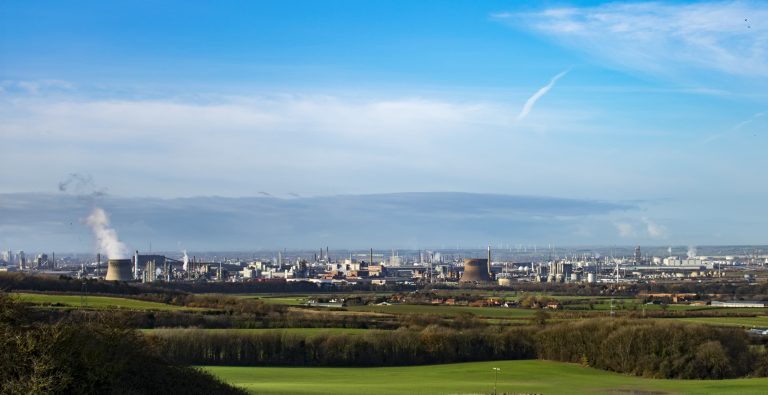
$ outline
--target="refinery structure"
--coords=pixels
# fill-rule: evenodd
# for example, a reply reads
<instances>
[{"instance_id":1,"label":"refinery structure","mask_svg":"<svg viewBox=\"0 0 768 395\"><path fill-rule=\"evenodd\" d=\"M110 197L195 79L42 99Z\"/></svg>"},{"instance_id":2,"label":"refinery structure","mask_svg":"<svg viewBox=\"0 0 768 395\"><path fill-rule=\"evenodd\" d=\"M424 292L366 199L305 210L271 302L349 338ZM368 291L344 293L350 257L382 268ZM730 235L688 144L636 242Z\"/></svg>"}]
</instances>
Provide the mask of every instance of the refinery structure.
<instances>
[{"instance_id":1,"label":"refinery structure","mask_svg":"<svg viewBox=\"0 0 768 395\"><path fill-rule=\"evenodd\" d=\"M663 256L644 255L638 246L628 255L617 256L594 254L569 254L545 253L538 256L516 256L508 251L494 252L492 248L443 252L424 250L399 252L395 250L339 251L335 256L327 246L314 251L278 251L263 253L221 255L176 253L143 253L135 250L129 257L114 258L101 255L74 257L43 253L33 255L20 251L5 250L0 255L0 271L55 274L112 281L143 282L310 282L318 285L361 284L413 284L436 283L460 286L509 286L523 282L556 283L620 283L674 281L715 281L722 279L752 282L765 276L768 257L756 250L750 254L732 255L698 255L690 249L684 255L668 253Z\"/></svg>"},{"instance_id":2,"label":"refinery structure","mask_svg":"<svg viewBox=\"0 0 768 395\"><path fill-rule=\"evenodd\" d=\"M209 253L189 254L185 251L168 253L132 251L120 241L104 210L97 207L86 220L97 241L97 254L66 255L51 253L28 254L23 251L0 250L0 271L55 274L66 276L128 282L307 282L319 285L368 284L374 285L430 283L461 286L509 286L523 282L550 283L623 283L631 282L740 280L750 282L766 278L768 258L761 247L748 249L742 246L705 247L701 255L695 247L679 248L648 247L646 254L641 247L627 248L558 249L549 244L546 249L530 246L467 249L381 250L338 250L332 254L328 245L316 250Z\"/></svg>"}]
</instances>

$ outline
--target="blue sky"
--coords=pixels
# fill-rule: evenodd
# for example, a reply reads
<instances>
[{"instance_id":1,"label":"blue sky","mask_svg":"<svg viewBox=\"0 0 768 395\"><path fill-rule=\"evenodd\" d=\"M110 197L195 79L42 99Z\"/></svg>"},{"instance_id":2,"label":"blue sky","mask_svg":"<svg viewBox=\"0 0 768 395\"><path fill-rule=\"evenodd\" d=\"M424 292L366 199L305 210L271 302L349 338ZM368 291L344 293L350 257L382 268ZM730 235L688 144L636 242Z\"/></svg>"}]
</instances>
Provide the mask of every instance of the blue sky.
<instances>
[{"instance_id":1,"label":"blue sky","mask_svg":"<svg viewBox=\"0 0 768 395\"><path fill-rule=\"evenodd\" d=\"M768 5L751 1L645 3L469 1L369 1L177 2L109 1L50 2L2 1L0 15L0 193L57 192L57 184L71 173L89 174L100 188L115 196L166 198L201 196L271 196L284 198L405 192L468 192L581 199L635 206L583 220L583 229L563 234L553 222L553 238L570 243L765 243L766 204L768 97Z\"/></svg>"}]
</instances>

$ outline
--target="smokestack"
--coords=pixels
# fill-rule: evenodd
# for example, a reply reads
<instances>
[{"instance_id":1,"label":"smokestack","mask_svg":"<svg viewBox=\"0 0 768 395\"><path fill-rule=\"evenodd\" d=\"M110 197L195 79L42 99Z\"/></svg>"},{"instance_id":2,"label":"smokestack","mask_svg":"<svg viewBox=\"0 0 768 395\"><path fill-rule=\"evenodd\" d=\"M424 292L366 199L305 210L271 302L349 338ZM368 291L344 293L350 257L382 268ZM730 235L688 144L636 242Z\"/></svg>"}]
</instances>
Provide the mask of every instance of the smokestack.
<instances>
[{"instance_id":1,"label":"smokestack","mask_svg":"<svg viewBox=\"0 0 768 395\"><path fill-rule=\"evenodd\" d=\"M100 268L101 258L100 253L97 253L97 277L101 276L100 275Z\"/></svg>"},{"instance_id":2,"label":"smokestack","mask_svg":"<svg viewBox=\"0 0 768 395\"><path fill-rule=\"evenodd\" d=\"M492 276L491 263L491 247L492 246L488 245L487 253L488 271L489 276Z\"/></svg>"},{"instance_id":3,"label":"smokestack","mask_svg":"<svg viewBox=\"0 0 768 395\"><path fill-rule=\"evenodd\" d=\"M137 250L135 251L134 260L134 268L133 266L134 272L134 279L138 279L139 277L138 273L139 269L139 251Z\"/></svg>"}]
</instances>

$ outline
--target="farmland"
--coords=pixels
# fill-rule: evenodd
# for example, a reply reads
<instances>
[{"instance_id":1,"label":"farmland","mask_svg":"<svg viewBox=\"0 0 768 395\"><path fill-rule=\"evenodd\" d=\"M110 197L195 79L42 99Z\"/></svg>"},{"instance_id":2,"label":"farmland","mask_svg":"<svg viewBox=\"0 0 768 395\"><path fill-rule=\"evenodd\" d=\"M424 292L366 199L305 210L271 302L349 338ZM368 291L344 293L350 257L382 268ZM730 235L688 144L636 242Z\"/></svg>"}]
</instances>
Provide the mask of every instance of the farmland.
<instances>
[{"instance_id":1,"label":"farmland","mask_svg":"<svg viewBox=\"0 0 768 395\"><path fill-rule=\"evenodd\" d=\"M13 295L23 302L38 305L42 305L65 308L115 309L148 310L189 310L190 308L155 302L132 299L120 297L102 296L92 296L49 294L23 293L13 293Z\"/></svg>"},{"instance_id":2,"label":"farmland","mask_svg":"<svg viewBox=\"0 0 768 395\"><path fill-rule=\"evenodd\" d=\"M228 383L244 388L255 394L358 394L362 393L401 394L494 393L494 366L499 368L497 391L501 393L591 394L644 393L664 394L669 393L704 394L719 393L763 394L768 383L767 378L720 380L663 380L634 377L565 363L533 360L517 361L482 362L406 367L365 368L287 368L265 367L203 367Z\"/></svg>"},{"instance_id":3,"label":"farmland","mask_svg":"<svg viewBox=\"0 0 768 395\"><path fill-rule=\"evenodd\" d=\"M176 333L184 333L184 331L202 331L206 333L237 334L252 334L275 333L281 333L295 335L300 335L309 337L321 334L335 334L352 335L363 334L370 331L366 329L354 328L268 328L246 329L210 329L161 328L157 329L142 329L142 333L153 334Z\"/></svg>"}]
</instances>

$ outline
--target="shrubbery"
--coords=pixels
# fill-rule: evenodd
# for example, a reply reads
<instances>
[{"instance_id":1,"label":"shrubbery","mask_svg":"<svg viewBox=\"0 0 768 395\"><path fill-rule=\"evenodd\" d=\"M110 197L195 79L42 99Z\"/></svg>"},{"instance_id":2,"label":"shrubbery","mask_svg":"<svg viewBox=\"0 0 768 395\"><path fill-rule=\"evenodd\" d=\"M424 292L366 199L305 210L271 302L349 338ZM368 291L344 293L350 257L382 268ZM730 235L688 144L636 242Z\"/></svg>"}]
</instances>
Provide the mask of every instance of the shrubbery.
<instances>
[{"instance_id":1,"label":"shrubbery","mask_svg":"<svg viewBox=\"0 0 768 395\"><path fill-rule=\"evenodd\" d=\"M757 357L750 349L748 335L741 329L688 324L654 320L624 320L594 319L577 322L567 322L546 328L536 334L536 346L538 357L542 359L579 363L586 359L590 366L630 374L661 378L714 379L737 377L754 374L752 363Z\"/></svg>"},{"instance_id":2,"label":"shrubbery","mask_svg":"<svg viewBox=\"0 0 768 395\"><path fill-rule=\"evenodd\" d=\"M25 307L13 301L7 294L0 292L0 381L0 394L137 394L160 393L211 394L240 394L245 393L218 381L210 375L193 368L170 365L149 349L149 345L141 334L110 322L71 324L62 322L51 325L31 322Z\"/></svg>"}]
</instances>

